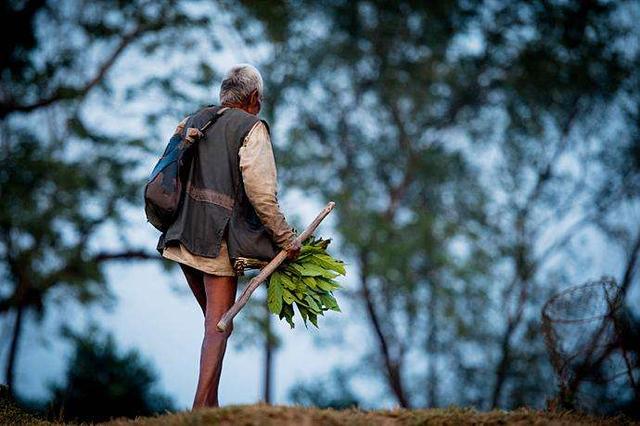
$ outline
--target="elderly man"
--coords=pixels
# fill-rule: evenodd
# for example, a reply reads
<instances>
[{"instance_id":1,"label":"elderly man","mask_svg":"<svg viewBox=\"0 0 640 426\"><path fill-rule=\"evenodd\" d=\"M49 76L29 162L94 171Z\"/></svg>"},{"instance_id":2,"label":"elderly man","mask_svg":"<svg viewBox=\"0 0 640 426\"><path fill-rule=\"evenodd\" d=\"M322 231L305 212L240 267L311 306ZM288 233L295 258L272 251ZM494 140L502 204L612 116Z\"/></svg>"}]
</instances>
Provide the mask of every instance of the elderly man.
<instances>
[{"instance_id":1,"label":"elderly man","mask_svg":"<svg viewBox=\"0 0 640 426\"><path fill-rule=\"evenodd\" d=\"M295 233L286 220L277 201L277 172L267 123L256 116L261 108L263 81L257 69L247 63L234 66L226 75L220 89L220 106L210 106L200 110L180 123L177 130L185 134L200 128L217 113L218 118L196 145L186 177L186 193L175 222L160 238L157 247L164 257L179 262L189 285L204 314L204 337L201 349L199 378L192 408L218 405L218 387L227 340L233 328L231 323L226 332L217 331L216 324L234 302L237 288L237 273L233 264L237 259L246 258L267 261L273 258L280 249L286 249L290 259L296 259L301 247L295 243Z\"/></svg>"}]
</instances>

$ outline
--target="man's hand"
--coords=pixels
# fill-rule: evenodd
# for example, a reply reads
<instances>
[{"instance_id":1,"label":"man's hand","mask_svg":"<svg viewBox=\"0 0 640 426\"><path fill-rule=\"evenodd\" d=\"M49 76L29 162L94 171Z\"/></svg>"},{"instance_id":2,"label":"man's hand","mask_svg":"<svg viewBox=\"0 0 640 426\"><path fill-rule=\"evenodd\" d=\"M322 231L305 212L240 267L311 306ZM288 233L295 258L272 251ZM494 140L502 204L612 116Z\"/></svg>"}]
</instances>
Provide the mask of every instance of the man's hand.
<instances>
[{"instance_id":1,"label":"man's hand","mask_svg":"<svg viewBox=\"0 0 640 426\"><path fill-rule=\"evenodd\" d=\"M291 261L295 261L299 255L301 250L301 243L296 240L298 239L294 239L289 243L285 249L287 252L287 259Z\"/></svg>"}]
</instances>

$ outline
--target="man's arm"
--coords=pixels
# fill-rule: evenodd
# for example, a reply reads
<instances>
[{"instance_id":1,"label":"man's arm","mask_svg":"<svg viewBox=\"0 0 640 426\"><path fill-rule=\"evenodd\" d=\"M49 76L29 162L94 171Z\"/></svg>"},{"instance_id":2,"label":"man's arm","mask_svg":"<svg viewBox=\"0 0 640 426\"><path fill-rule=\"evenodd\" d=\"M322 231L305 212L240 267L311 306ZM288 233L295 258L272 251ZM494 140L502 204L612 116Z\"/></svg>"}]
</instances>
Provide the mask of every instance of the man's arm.
<instances>
[{"instance_id":1,"label":"man's arm","mask_svg":"<svg viewBox=\"0 0 640 426\"><path fill-rule=\"evenodd\" d=\"M270 138L267 128L260 120L254 126L245 139L239 151L240 161L240 168L243 178L245 191L258 216L277 246L283 249L295 248L291 246L296 236L280 208L277 197L277 171Z\"/></svg>"}]
</instances>

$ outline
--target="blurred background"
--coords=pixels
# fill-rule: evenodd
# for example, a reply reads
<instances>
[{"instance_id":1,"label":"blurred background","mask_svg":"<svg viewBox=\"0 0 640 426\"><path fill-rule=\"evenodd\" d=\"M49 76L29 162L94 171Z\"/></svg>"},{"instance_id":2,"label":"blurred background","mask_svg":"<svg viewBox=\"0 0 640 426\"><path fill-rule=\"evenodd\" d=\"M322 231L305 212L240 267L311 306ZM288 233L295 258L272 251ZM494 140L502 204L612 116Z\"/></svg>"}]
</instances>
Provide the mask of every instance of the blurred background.
<instances>
[{"instance_id":1,"label":"blurred background","mask_svg":"<svg viewBox=\"0 0 640 426\"><path fill-rule=\"evenodd\" d=\"M338 205L318 233L334 240L329 251L349 264L338 297L344 312L321 317L319 330L269 320L262 289L238 318L225 360L221 388L222 405L259 402L364 408L469 406L481 409L572 407L599 414L625 413L639 417L640 297L638 263L640 244L640 37L639 1L322 1L155 1L9 0L2 3L0 102L0 378L22 404L60 418L98 419L189 409L195 392L203 324L202 314L176 264L163 260L154 249L158 234L143 215L143 183L179 120L205 105L218 102L218 90L224 71L237 62L253 63L265 78L264 118L271 122L283 210L300 230L329 199ZM555 293L604 278L608 286L553 305L545 326L541 310ZM587 344L561 349L566 339L586 337ZM613 347L625 356L609 363ZM569 373L561 366L577 362Z\"/></svg>"}]
</instances>

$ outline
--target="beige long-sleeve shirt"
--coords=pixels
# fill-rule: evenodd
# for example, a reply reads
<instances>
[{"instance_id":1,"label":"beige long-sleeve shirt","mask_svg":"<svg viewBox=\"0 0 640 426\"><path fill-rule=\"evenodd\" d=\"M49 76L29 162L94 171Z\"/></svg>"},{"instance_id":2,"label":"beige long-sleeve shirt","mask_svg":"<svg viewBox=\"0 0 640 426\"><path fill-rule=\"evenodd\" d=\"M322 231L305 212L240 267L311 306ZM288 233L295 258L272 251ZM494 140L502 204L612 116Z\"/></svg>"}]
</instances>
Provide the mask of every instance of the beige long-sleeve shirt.
<instances>
[{"instance_id":1,"label":"beige long-sleeve shirt","mask_svg":"<svg viewBox=\"0 0 640 426\"><path fill-rule=\"evenodd\" d=\"M262 122L258 121L246 136L239 151L240 165L245 191L258 216L275 243L281 248L286 247L295 237L295 233L287 221L279 205L277 197L277 171L271 142L267 128ZM163 251L163 257L188 265L194 268L213 275L236 276L228 254L226 239L222 239L219 256L212 258L199 256L192 253L182 244L166 247Z\"/></svg>"}]
</instances>

